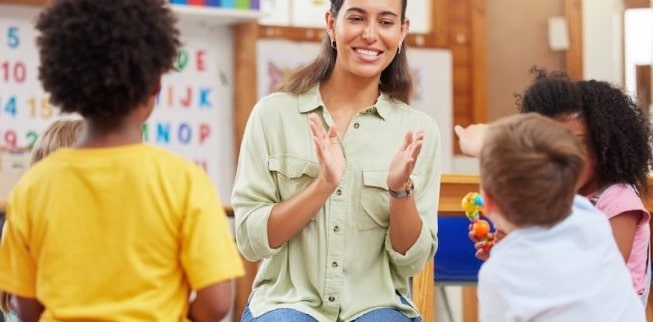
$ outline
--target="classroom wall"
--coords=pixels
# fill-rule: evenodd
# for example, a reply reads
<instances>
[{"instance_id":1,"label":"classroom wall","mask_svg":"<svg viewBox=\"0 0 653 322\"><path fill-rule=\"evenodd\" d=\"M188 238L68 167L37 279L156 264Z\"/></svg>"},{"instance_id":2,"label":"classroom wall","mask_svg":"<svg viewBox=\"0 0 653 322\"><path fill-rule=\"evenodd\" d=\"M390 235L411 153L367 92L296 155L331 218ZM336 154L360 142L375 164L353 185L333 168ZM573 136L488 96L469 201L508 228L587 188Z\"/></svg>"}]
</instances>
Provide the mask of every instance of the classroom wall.
<instances>
[{"instance_id":1,"label":"classroom wall","mask_svg":"<svg viewBox=\"0 0 653 322\"><path fill-rule=\"evenodd\" d=\"M487 75L488 87L488 120L491 121L504 116L517 113L516 99L514 95L522 92L532 81L532 75L529 71L531 67L535 65L551 70L565 70L565 51L553 50L549 45L548 21L551 17L564 17L564 0L495 0L487 2L487 49L488 71Z\"/></svg>"}]
</instances>

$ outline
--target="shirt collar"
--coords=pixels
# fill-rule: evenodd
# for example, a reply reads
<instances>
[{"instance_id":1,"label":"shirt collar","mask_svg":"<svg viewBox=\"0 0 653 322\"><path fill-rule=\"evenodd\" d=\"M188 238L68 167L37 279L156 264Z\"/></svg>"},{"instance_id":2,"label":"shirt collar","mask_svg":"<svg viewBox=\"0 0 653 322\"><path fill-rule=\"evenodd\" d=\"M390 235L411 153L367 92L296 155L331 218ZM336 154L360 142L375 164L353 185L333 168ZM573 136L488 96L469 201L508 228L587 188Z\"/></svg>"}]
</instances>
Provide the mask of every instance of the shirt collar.
<instances>
[{"instance_id":1,"label":"shirt collar","mask_svg":"<svg viewBox=\"0 0 653 322\"><path fill-rule=\"evenodd\" d=\"M319 90L319 85L315 85L309 90L303 93L298 96L298 109L299 113L306 113L311 112L324 106L324 104L321 98ZM377 99L376 103L372 106L365 110L361 111L361 113L375 113L384 120L389 116L392 106L397 104L388 94L382 92Z\"/></svg>"},{"instance_id":2,"label":"shirt collar","mask_svg":"<svg viewBox=\"0 0 653 322\"><path fill-rule=\"evenodd\" d=\"M298 96L298 109L299 113L305 113L313 111L323 106L324 106L320 96L319 90L319 86L315 84L312 88Z\"/></svg>"}]
</instances>

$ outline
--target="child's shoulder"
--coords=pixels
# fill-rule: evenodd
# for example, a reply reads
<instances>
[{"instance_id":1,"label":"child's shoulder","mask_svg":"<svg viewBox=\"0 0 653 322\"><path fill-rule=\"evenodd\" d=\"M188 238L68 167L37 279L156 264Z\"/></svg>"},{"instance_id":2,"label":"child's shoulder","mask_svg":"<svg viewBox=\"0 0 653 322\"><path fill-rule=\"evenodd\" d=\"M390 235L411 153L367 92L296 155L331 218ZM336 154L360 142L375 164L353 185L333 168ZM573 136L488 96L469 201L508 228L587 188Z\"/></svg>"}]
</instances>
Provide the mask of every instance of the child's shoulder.
<instances>
[{"instance_id":1,"label":"child's shoulder","mask_svg":"<svg viewBox=\"0 0 653 322\"><path fill-rule=\"evenodd\" d=\"M608 186L601 191L596 199L596 207L604 213L610 218L627 211L637 210L648 213L639 193L635 187L629 184L617 183Z\"/></svg>"},{"instance_id":2,"label":"child's shoulder","mask_svg":"<svg viewBox=\"0 0 653 322\"><path fill-rule=\"evenodd\" d=\"M624 183L617 183L606 186L601 193L601 197L605 196L622 195L638 196L637 189L632 185Z\"/></svg>"}]
</instances>

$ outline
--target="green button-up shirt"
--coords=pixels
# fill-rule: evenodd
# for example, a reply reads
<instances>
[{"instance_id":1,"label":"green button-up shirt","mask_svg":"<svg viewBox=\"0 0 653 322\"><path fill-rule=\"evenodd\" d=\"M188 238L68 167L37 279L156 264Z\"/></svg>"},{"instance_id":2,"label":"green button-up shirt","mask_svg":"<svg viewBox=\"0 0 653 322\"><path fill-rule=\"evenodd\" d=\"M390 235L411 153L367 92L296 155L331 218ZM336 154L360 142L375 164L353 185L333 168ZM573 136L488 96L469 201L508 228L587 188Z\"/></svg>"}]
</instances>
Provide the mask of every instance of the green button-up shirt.
<instances>
[{"instance_id":1,"label":"green button-up shirt","mask_svg":"<svg viewBox=\"0 0 653 322\"><path fill-rule=\"evenodd\" d=\"M326 124L332 124L330 116L324 106L317 87L299 96L277 92L260 100L250 115L242 143L232 198L236 221L236 240L241 253L249 260L262 260L250 298L250 309L255 317L277 308L290 308L309 314L319 321L350 321L375 308L393 307L412 318L419 315L410 299L408 278L420 270L434 254L437 247L436 219L440 182L440 137L438 125L431 117L381 93L375 105L355 114L341 143L346 160L346 169L340 185L303 230L281 247L273 249L268 244L267 223L272 206L291 197L309 185L318 175L319 167L307 116L314 112L321 116ZM406 131L425 130L425 140L411 177L415 187L415 199L423 224L419 237L405 255L394 251L389 236L389 195L386 182L390 161L402 144ZM400 295L409 301L408 305L400 303Z\"/></svg>"}]
</instances>

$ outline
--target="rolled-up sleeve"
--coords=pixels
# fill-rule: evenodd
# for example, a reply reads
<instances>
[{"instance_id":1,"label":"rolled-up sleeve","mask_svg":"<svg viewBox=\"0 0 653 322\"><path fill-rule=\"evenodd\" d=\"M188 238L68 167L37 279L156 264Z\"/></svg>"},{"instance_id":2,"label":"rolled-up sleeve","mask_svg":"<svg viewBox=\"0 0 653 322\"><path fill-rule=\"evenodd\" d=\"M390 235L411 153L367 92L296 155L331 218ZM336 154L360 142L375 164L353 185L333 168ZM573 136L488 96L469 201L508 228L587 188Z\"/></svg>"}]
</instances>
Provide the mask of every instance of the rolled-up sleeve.
<instances>
[{"instance_id":1,"label":"rolled-up sleeve","mask_svg":"<svg viewBox=\"0 0 653 322\"><path fill-rule=\"evenodd\" d=\"M430 259L434 256L437 249L437 215L440 189L441 171L440 134L437 125L434 121L424 129L426 133L425 142L414 171L419 175L419 179L414 180L415 188L415 202L422 221L422 228L416 241L405 254L395 251L390 240L390 234L386 233L385 248L389 255L392 264L400 276L407 278L419 272Z\"/></svg>"},{"instance_id":2,"label":"rolled-up sleeve","mask_svg":"<svg viewBox=\"0 0 653 322\"><path fill-rule=\"evenodd\" d=\"M241 146L234 186L231 199L234 208L236 237L238 249L247 260L254 261L271 256L280 250L269 247L267 224L272 207L279 202L279 196L274 179L267 167L269 153L260 113L261 106L257 105L253 110L247 123Z\"/></svg>"}]
</instances>

